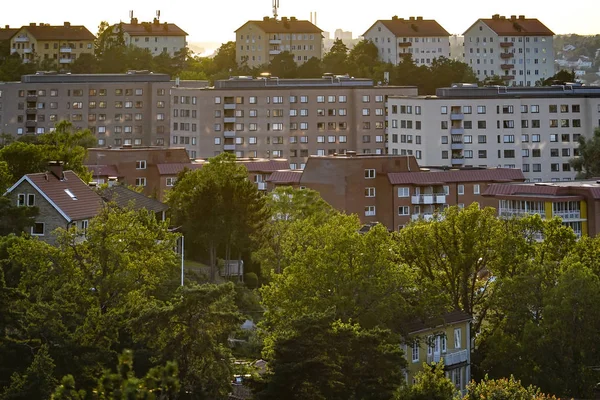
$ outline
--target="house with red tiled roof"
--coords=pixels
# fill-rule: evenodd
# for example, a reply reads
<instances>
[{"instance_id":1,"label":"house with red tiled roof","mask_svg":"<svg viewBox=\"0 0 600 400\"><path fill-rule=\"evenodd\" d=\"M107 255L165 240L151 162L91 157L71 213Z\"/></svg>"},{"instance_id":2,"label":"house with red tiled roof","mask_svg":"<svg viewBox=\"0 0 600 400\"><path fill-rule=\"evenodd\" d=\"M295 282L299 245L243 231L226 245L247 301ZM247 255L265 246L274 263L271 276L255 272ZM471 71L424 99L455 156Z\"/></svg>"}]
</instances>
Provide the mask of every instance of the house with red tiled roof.
<instances>
[{"instance_id":1,"label":"house with red tiled roof","mask_svg":"<svg viewBox=\"0 0 600 400\"><path fill-rule=\"evenodd\" d=\"M77 25L72 25L67 21L63 25L55 26L42 23L41 24L31 23L27 26L21 27L17 32L13 34L10 40L11 54L15 53L19 55L24 63L28 63L37 61L50 60L56 63L57 68L62 68L67 67L83 54L94 55L94 45L95 37L85 26Z\"/></svg>"},{"instance_id":2,"label":"house with red tiled roof","mask_svg":"<svg viewBox=\"0 0 600 400\"><path fill-rule=\"evenodd\" d=\"M174 23L161 22L157 17L151 22L138 22L138 18L131 18L130 23L120 23L112 26L113 34L117 35L119 31L123 31L123 36L126 46L133 46L149 50L154 57L164 52L172 57L187 47L187 33Z\"/></svg>"},{"instance_id":3,"label":"house with red tiled roof","mask_svg":"<svg viewBox=\"0 0 600 400\"><path fill-rule=\"evenodd\" d=\"M16 206L31 207L35 206L39 209L39 213L31 230L30 234L50 244L55 244L57 238L55 232L57 228L67 229L74 227L83 230L87 228L89 220L97 215L102 209L103 201L96 191L85 183L73 171L63 171L62 162L52 162L48 168L48 172L29 174L25 175L7 190L6 194Z\"/></svg>"},{"instance_id":4,"label":"house with red tiled roof","mask_svg":"<svg viewBox=\"0 0 600 400\"><path fill-rule=\"evenodd\" d=\"M270 175L265 181L267 184L267 190L270 191L277 187L286 186L290 186L294 188L303 188L300 183L302 176L302 171L296 170L281 170L271 173Z\"/></svg>"},{"instance_id":5,"label":"house with red tiled roof","mask_svg":"<svg viewBox=\"0 0 600 400\"><path fill-rule=\"evenodd\" d=\"M527 18L523 15L513 15L509 17L496 14L489 18L480 18L464 32L464 58L466 63L470 65L478 79L482 81L493 76L500 76L507 86L536 86L536 82L547 79L555 74L553 39L554 33L540 21L535 18Z\"/></svg>"},{"instance_id":6,"label":"house with red tiled roof","mask_svg":"<svg viewBox=\"0 0 600 400\"><path fill-rule=\"evenodd\" d=\"M261 20L252 20L248 21L235 31L236 37L236 60L239 65L246 65L250 67L254 67L268 64L276 56L285 51L292 53L295 61L299 65L313 58L322 59L322 30L310 21L304 20L299 20L295 17L282 17L281 19L265 17Z\"/></svg>"},{"instance_id":7,"label":"house with red tiled roof","mask_svg":"<svg viewBox=\"0 0 600 400\"><path fill-rule=\"evenodd\" d=\"M423 65L430 66L434 59L441 57L450 58L450 33L443 28L437 21L426 19L420 16L416 17L402 18L394 16L389 20L378 20L363 34L364 38L375 44L379 51L379 60L397 65L407 58L412 59L416 65Z\"/></svg>"}]
</instances>

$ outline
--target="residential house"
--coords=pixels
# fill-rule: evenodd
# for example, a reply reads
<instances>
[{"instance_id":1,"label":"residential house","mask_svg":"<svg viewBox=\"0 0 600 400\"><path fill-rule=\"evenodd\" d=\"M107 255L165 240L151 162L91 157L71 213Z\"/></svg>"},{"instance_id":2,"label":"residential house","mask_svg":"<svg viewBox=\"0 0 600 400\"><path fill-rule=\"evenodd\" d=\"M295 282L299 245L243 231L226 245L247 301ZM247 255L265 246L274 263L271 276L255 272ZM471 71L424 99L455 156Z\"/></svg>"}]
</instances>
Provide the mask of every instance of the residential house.
<instances>
[{"instance_id":1,"label":"residential house","mask_svg":"<svg viewBox=\"0 0 600 400\"><path fill-rule=\"evenodd\" d=\"M66 21L62 26L52 26L48 24L42 24L31 23L27 26L21 27L10 39L11 54L15 53L19 55L24 63L28 63L49 60L54 62L57 68L62 68L67 67L83 54L94 55L94 45L95 37L85 26L77 25L72 25Z\"/></svg>"},{"instance_id":2,"label":"residential house","mask_svg":"<svg viewBox=\"0 0 600 400\"><path fill-rule=\"evenodd\" d=\"M379 53L379 59L384 62L388 62L397 65L407 58L412 60L417 65L430 66L435 59L441 57L450 58L450 35L436 20L427 20L422 17L410 17L406 19L394 16L389 20L377 20L363 35L365 40L369 40L377 46Z\"/></svg>"},{"instance_id":3,"label":"residential house","mask_svg":"<svg viewBox=\"0 0 600 400\"><path fill-rule=\"evenodd\" d=\"M63 171L62 162L51 162L48 167L48 172L29 174L25 175L9 188L6 194L17 206L34 206L39 209L39 213L31 230L30 234L50 244L55 244L57 239L55 232L57 228L69 229L75 227L83 231L87 228L89 220L97 215L101 211L103 204L102 198L72 171Z\"/></svg>"},{"instance_id":4,"label":"residential house","mask_svg":"<svg viewBox=\"0 0 600 400\"><path fill-rule=\"evenodd\" d=\"M286 51L292 54L296 63L300 65L314 57L320 60L322 56L322 30L308 20L299 20L295 17L288 18L284 16L280 19L265 17L261 20L250 20L235 31L236 37L236 60L239 65L246 65L251 68L269 64L274 57Z\"/></svg>"},{"instance_id":5,"label":"residential house","mask_svg":"<svg viewBox=\"0 0 600 400\"><path fill-rule=\"evenodd\" d=\"M303 171L293 170L281 170L279 171L275 171L270 174L268 178L264 179L267 185L267 190L271 191L277 187L290 186L296 189L302 189L306 187L299 185L302 177Z\"/></svg>"},{"instance_id":6,"label":"residential house","mask_svg":"<svg viewBox=\"0 0 600 400\"><path fill-rule=\"evenodd\" d=\"M10 26L6 24L4 28L0 28L0 45L2 46L6 46L6 48L10 48L10 40L13 35L20 29L16 28L10 28ZM0 55L0 60L4 60L4 55Z\"/></svg>"},{"instance_id":7,"label":"residential house","mask_svg":"<svg viewBox=\"0 0 600 400\"><path fill-rule=\"evenodd\" d=\"M178 54L187 47L187 33L174 23L160 22L158 18L154 18L153 22L138 22L138 18L131 18L130 23L121 23L113 25L113 32L116 36L121 29L126 46L132 46L149 50L154 57L163 53L173 57Z\"/></svg>"},{"instance_id":8,"label":"residential house","mask_svg":"<svg viewBox=\"0 0 600 400\"><path fill-rule=\"evenodd\" d=\"M114 202L118 207L123 208L130 207L135 210L145 209L146 210L153 213L158 221L166 221L166 213L169 208L168 205L129 188L125 185L109 183L109 187L100 190L99 194L105 202Z\"/></svg>"},{"instance_id":9,"label":"residential house","mask_svg":"<svg viewBox=\"0 0 600 400\"><path fill-rule=\"evenodd\" d=\"M408 364L406 379L409 386L415 383L415 375L422 370L424 363L430 364L443 361L446 375L454 384L457 390L465 394L467 385L471 379L471 354L473 350L473 338L471 338L471 325L472 317L462 311L454 311L426 321L415 321L404 326L408 336L408 343L404 345L404 349Z\"/></svg>"}]
</instances>

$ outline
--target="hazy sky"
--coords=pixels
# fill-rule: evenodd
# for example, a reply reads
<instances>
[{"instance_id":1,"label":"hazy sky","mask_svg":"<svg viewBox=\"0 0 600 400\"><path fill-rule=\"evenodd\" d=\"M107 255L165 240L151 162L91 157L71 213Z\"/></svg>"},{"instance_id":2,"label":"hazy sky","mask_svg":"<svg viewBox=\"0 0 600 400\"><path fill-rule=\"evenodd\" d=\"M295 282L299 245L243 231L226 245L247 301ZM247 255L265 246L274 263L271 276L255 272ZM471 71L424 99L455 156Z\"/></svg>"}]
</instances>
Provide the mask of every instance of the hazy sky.
<instances>
[{"instance_id":1,"label":"hazy sky","mask_svg":"<svg viewBox=\"0 0 600 400\"><path fill-rule=\"evenodd\" d=\"M552 1L524 0L501 3L476 0L450 1L444 0L414 1L372 0L368 1L310 0L280 0L279 16L295 16L300 19L310 19L310 11L317 11L317 25L322 29L331 33L338 28L353 32L354 36L362 35L377 19L389 19L394 15L401 17L422 16L426 19L435 19L450 33L461 34L479 18L489 18L492 14L511 15L522 15L538 18L557 34L566 33L591 34L599 33L600 0L579 0L572 4L571 10L567 11L564 2ZM189 33L189 42L224 42L235 39L234 31L249 19L260 19L264 16L272 15L272 0L223 0L209 1L167 0L97 0L93 1L71 0L27 0L24 4L4 0L0 6L0 25L21 26L31 22L57 24L69 21L73 24L83 24L95 35L100 21L106 20L112 23L129 20L129 10L134 10L134 15L141 21L151 21L157 10L161 10L161 21L174 22Z\"/></svg>"}]
</instances>

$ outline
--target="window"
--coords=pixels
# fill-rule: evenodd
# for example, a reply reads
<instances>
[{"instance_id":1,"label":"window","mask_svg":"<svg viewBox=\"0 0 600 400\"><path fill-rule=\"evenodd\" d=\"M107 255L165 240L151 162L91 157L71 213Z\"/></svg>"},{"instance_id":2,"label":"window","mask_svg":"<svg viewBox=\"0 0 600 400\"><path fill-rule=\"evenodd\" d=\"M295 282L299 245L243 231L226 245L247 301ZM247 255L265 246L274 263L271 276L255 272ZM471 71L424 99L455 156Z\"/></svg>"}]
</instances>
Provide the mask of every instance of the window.
<instances>
[{"instance_id":1,"label":"window","mask_svg":"<svg viewBox=\"0 0 600 400\"><path fill-rule=\"evenodd\" d=\"M398 190L398 197L409 197L410 195L410 188L408 187L399 187Z\"/></svg>"},{"instance_id":2,"label":"window","mask_svg":"<svg viewBox=\"0 0 600 400\"><path fill-rule=\"evenodd\" d=\"M419 346L418 342L415 341L412 346L412 363L419 362L420 357L419 356Z\"/></svg>"},{"instance_id":3,"label":"window","mask_svg":"<svg viewBox=\"0 0 600 400\"><path fill-rule=\"evenodd\" d=\"M138 186L142 186L140 187L146 186L146 178L144 177L139 177L135 179L135 185Z\"/></svg>"},{"instance_id":4,"label":"window","mask_svg":"<svg viewBox=\"0 0 600 400\"><path fill-rule=\"evenodd\" d=\"M479 195L480 193L480 185L478 184L474 184L473 187L473 192L475 195Z\"/></svg>"},{"instance_id":5,"label":"window","mask_svg":"<svg viewBox=\"0 0 600 400\"><path fill-rule=\"evenodd\" d=\"M32 227L31 230L31 235L36 236L43 236L44 234L45 228L45 224L36 222Z\"/></svg>"},{"instance_id":6,"label":"window","mask_svg":"<svg viewBox=\"0 0 600 400\"><path fill-rule=\"evenodd\" d=\"M146 169L146 160L137 160L136 163L136 169Z\"/></svg>"},{"instance_id":7,"label":"window","mask_svg":"<svg viewBox=\"0 0 600 400\"><path fill-rule=\"evenodd\" d=\"M477 106L477 113L480 114L486 114L486 106Z\"/></svg>"},{"instance_id":8,"label":"window","mask_svg":"<svg viewBox=\"0 0 600 400\"><path fill-rule=\"evenodd\" d=\"M464 195L464 185L460 184L462 185L458 185L457 191L458 189L458 195Z\"/></svg>"},{"instance_id":9,"label":"window","mask_svg":"<svg viewBox=\"0 0 600 400\"><path fill-rule=\"evenodd\" d=\"M456 349L460 349L462 346L461 332L461 328L455 328L454 331L454 348Z\"/></svg>"},{"instance_id":10,"label":"window","mask_svg":"<svg viewBox=\"0 0 600 400\"><path fill-rule=\"evenodd\" d=\"M376 191L375 187L366 187L365 190L365 197L375 197L376 195Z\"/></svg>"},{"instance_id":11,"label":"window","mask_svg":"<svg viewBox=\"0 0 600 400\"><path fill-rule=\"evenodd\" d=\"M375 216L376 214L376 210L375 206L365 206L364 208L365 212L365 216Z\"/></svg>"},{"instance_id":12,"label":"window","mask_svg":"<svg viewBox=\"0 0 600 400\"><path fill-rule=\"evenodd\" d=\"M410 211L410 207L408 206L399 206L398 209L398 215L403 216L409 215Z\"/></svg>"},{"instance_id":13,"label":"window","mask_svg":"<svg viewBox=\"0 0 600 400\"><path fill-rule=\"evenodd\" d=\"M370 96L368 95L363 95L362 98L362 102L365 103L371 102L370 101Z\"/></svg>"},{"instance_id":14,"label":"window","mask_svg":"<svg viewBox=\"0 0 600 400\"><path fill-rule=\"evenodd\" d=\"M374 179L376 175L376 173L375 169L365 169L364 174L365 179Z\"/></svg>"},{"instance_id":15,"label":"window","mask_svg":"<svg viewBox=\"0 0 600 400\"><path fill-rule=\"evenodd\" d=\"M478 158L483 158L483 159L487 158L487 150L478 150Z\"/></svg>"}]
</instances>

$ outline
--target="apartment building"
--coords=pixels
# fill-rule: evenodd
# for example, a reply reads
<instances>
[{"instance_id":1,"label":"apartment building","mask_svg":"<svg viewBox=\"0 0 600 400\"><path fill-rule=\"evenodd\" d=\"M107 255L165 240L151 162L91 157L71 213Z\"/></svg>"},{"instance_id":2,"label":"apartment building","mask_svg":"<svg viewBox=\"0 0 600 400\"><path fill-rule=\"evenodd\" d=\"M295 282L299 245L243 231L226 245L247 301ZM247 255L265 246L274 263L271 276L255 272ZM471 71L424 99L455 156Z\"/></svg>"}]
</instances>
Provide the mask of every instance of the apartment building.
<instances>
[{"instance_id":1,"label":"apartment building","mask_svg":"<svg viewBox=\"0 0 600 400\"><path fill-rule=\"evenodd\" d=\"M71 25L68 21L61 26L53 26L42 23L38 24L34 23L22 27L11 37L10 42L11 54L16 53L21 57L23 63L28 63L49 60L53 61L57 64L57 68L62 68L67 67L71 64L82 54L94 54L94 44L95 36L84 26Z\"/></svg>"},{"instance_id":2,"label":"apartment building","mask_svg":"<svg viewBox=\"0 0 600 400\"><path fill-rule=\"evenodd\" d=\"M479 19L464 32L464 59L471 67L479 80L483 81L486 77L500 76L507 86L535 86L538 81L551 77L555 74L554 67L553 32L537 19L514 15L509 18L496 14L490 19Z\"/></svg>"},{"instance_id":3,"label":"apartment building","mask_svg":"<svg viewBox=\"0 0 600 400\"><path fill-rule=\"evenodd\" d=\"M182 29L173 23L161 22L156 18L151 22L138 22L138 18L131 18L130 23L121 23L113 25L113 31L115 35L122 31L124 40L126 46L134 46L139 48L149 50L154 57L164 52L172 57L187 47L187 33Z\"/></svg>"},{"instance_id":4,"label":"apartment building","mask_svg":"<svg viewBox=\"0 0 600 400\"><path fill-rule=\"evenodd\" d=\"M410 17L406 19L393 16L391 20L378 20L363 34L364 38L374 43L379 48L379 59L384 62L388 62L396 65L402 62L407 57L412 59L416 65L423 65L430 66L434 59L441 57L450 58L450 35L436 20L427 20L422 17Z\"/></svg>"},{"instance_id":5,"label":"apartment building","mask_svg":"<svg viewBox=\"0 0 600 400\"><path fill-rule=\"evenodd\" d=\"M570 159L579 155L578 140L581 135L589 137L600 124L600 88L579 86L525 87L475 87L471 85L456 85L456 87L438 89L436 96L390 97L388 101L390 154L414 155L422 166L473 167L497 167L521 169L527 180L532 182L573 180L576 174L569 164Z\"/></svg>"},{"instance_id":6,"label":"apartment building","mask_svg":"<svg viewBox=\"0 0 600 400\"><path fill-rule=\"evenodd\" d=\"M6 48L10 48L10 39L11 39L13 35L17 33L19 29L17 28L10 28L10 26L6 24L4 28L0 28L0 46L6 46ZM0 55L0 60L4 59L4 54Z\"/></svg>"},{"instance_id":7,"label":"apartment building","mask_svg":"<svg viewBox=\"0 0 600 400\"><path fill-rule=\"evenodd\" d=\"M291 169L302 169L309 155L331 155L351 150L366 154L386 154L386 98L392 95L416 95L417 87L375 86L372 80L329 76L316 79L280 79L274 78L254 79L242 77L216 81L213 88L194 89L178 87L172 89L171 119L172 124L171 145L185 147L193 158L208 158L225 151L232 152L239 158L285 158L289 160Z\"/></svg>"},{"instance_id":8,"label":"apartment building","mask_svg":"<svg viewBox=\"0 0 600 400\"><path fill-rule=\"evenodd\" d=\"M577 236L597 236L600 232L600 181L595 180L586 181L539 183L505 184L496 184L489 186L482 195L494 201L499 216L507 218L532 214L538 214L543 218L549 219L557 216L563 219L563 225L571 227Z\"/></svg>"},{"instance_id":9,"label":"apartment building","mask_svg":"<svg viewBox=\"0 0 600 400\"><path fill-rule=\"evenodd\" d=\"M170 134L170 99L169 90L174 84L167 75L133 71L125 74L61 74L40 72L33 75L24 75L20 82L11 82L0 84L0 132L18 136L28 134L41 134L51 131L56 123L62 120L70 120L76 129L89 129L95 136L99 147L130 145L168 145ZM206 81L180 82L194 87L207 86Z\"/></svg>"},{"instance_id":10,"label":"apartment building","mask_svg":"<svg viewBox=\"0 0 600 400\"><path fill-rule=\"evenodd\" d=\"M273 57L285 51L292 53L297 64L301 64L314 57L321 60L322 54L322 30L308 20L299 20L295 17L288 18L284 16L280 19L265 17L261 20L250 20L235 31L236 37L236 59L239 65L246 65L252 68L269 64Z\"/></svg>"}]
</instances>

